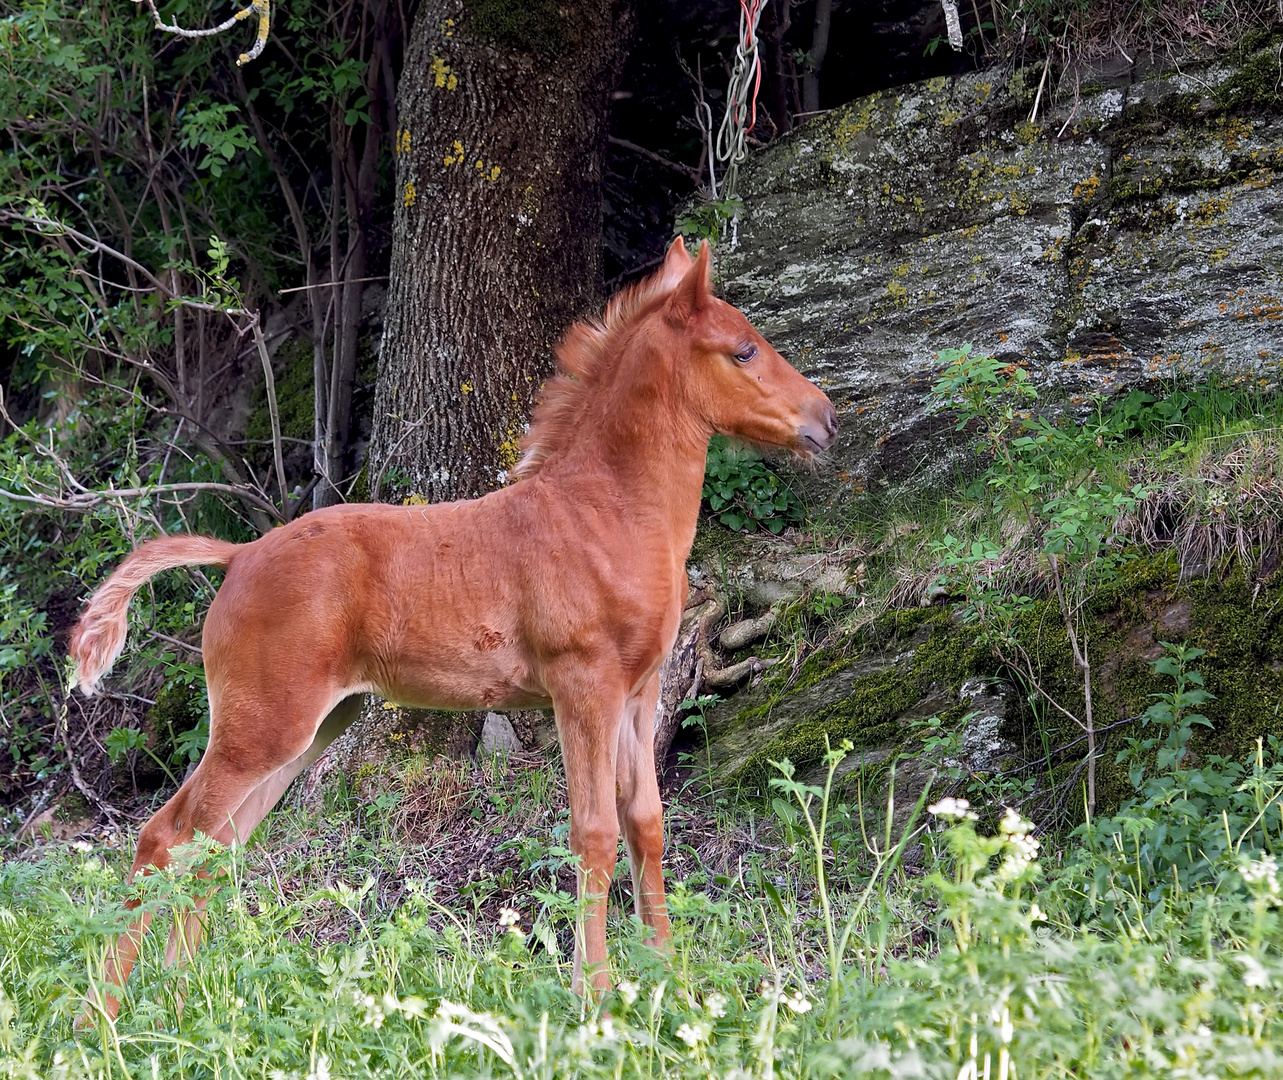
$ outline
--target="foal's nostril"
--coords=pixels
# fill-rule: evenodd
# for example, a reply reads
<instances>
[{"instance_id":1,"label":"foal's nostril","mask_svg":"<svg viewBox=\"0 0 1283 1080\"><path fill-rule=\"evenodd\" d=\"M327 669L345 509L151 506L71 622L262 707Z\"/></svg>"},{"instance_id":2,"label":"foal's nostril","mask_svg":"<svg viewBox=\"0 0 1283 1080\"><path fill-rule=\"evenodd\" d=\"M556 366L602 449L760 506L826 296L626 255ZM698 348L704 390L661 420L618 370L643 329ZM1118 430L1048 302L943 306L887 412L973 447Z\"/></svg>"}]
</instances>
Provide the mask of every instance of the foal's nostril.
<instances>
[{"instance_id":1,"label":"foal's nostril","mask_svg":"<svg viewBox=\"0 0 1283 1080\"><path fill-rule=\"evenodd\" d=\"M814 407L808 410L811 418L799 427L798 434L799 442L804 449L811 453L821 452L829 448L835 440L838 425L836 411L826 398L813 403Z\"/></svg>"}]
</instances>

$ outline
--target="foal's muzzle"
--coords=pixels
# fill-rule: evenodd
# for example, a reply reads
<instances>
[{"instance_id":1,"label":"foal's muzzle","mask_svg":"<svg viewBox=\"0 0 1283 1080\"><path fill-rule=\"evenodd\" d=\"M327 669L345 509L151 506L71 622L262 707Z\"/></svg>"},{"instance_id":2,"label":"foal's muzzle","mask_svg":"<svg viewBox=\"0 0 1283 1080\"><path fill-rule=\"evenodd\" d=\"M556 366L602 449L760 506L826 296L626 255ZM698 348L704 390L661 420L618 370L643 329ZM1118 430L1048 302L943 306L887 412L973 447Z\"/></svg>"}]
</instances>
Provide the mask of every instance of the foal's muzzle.
<instances>
[{"instance_id":1,"label":"foal's muzzle","mask_svg":"<svg viewBox=\"0 0 1283 1080\"><path fill-rule=\"evenodd\" d=\"M798 429L798 448L804 452L812 454L818 454L829 448L835 440L838 426L836 411L826 397L810 404L803 410L805 419Z\"/></svg>"}]
</instances>

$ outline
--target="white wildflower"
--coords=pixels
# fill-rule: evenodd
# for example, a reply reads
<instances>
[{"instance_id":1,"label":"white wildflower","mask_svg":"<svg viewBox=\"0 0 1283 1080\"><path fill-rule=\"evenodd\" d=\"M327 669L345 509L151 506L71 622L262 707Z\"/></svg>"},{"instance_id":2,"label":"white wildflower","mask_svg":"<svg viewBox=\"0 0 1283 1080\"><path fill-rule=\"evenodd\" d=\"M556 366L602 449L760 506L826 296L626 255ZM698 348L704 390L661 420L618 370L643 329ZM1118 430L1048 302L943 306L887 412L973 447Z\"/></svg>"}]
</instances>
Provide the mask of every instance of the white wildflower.
<instances>
[{"instance_id":1,"label":"white wildflower","mask_svg":"<svg viewBox=\"0 0 1283 1080\"><path fill-rule=\"evenodd\" d=\"M684 1023L679 1026L675 1033L677 1038L686 1043L689 1048L693 1049L706 1040L711 1032L711 1025L703 1021L692 1024Z\"/></svg>"},{"instance_id":2,"label":"white wildflower","mask_svg":"<svg viewBox=\"0 0 1283 1080\"><path fill-rule=\"evenodd\" d=\"M783 996L782 1001L793 1012L799 1014L803 1014L811 1010L812 1004L799 988L793 994Z\"/></svg>"},{"instance_id":3,"label":"white wildflower","mask_svg":"<svg viewBox=\"0 0 1283 1080\"><path fill-rule=\"evenodd\" d=\"M930 814L945 819L968 820L978 820L978 815L971 810L969 801L964 798L945 797L937 803L930 805L927 809Z\"/></svg>"},{"instance_id":4,"label":"white wildflower","mask_svg":"<svg viewBox=\"0 0 1283 1080\"><path fill-rule=\"evenodd\" d=\"M1274 896L1280 895L1280 886L1278 878L1278 863L1274 856L1268 854L1263 856L1258 860L1244 864L1239 869L1240 874L1248 885L1255 885L1264 884L1269 893Z\"/></svg>"},{"instance_id":5,"label":"white wildflower","mask_svg":"<svg viewBox=\"0 0 1283 1080\"><path fill-rule=\"evenodd\" d=\"M357 991L353 996L355 1005L364 1009L363 1025L372 1027L376 1030L380 1029L385 1020L385 1013L376 1001L373 995L362 995Z\"/></svg>"},{"instance_id":6,"label":"white wildflower","mask_svg":"<svg viewBox=\"0 0 1283 1080\"><path fill-rule=\"evenodd\" d=\"M639 988L638 984L630 980L624 979L619 982L617 989L619 994L627 1005L631 1006L637 999L639 995Z\"/></svg>"},{"instance_id":7,"label":"white wildflower","mask_svg":"<svg viewBox=\"0 0 1283 1080\"><path fill-rule=\"evenodd\" d=\"M723 995L719 993L713 993L708 996L705 1001L705 1007L710 1016L714 1018L723 1018L726 1014L726 1007L728 1003L728 999Z\"/></svg>"},{"instance_id":8,"label":"white wildflower","mask_svg":"<svg viewBox=\"0 0 1283 1080\"><path fill-rule=\"evenodd\" d=\"M1046 916L1037 903L1035 902L1031 904L1029 915L1032 922L1042 921L1046 921Z\"/></svg>"},{"instance_id":9,"label":"white wildflower","mask_svg":"<svg viewBox=\"0 0 1283 1080\"><path fill-rule=\"evenodd\" d=\"M1242 980L1245 986L1255 989L1263 989L1269 987L1271 981L1268 971L1256 958L1247 954L1239 954L1236 958L1243 968Z\"/></svg>"},{"instance_id":10,"label":"white wildflower","mask_svg":"<svg viewBox=\"0 0 1283 1080\"><path fill-rule=\"evenodd\" d=\"M520 913L515 909L507 906L500 908L499 926L507 932L519 938L524 939L524 933L520 928Z\"/></svg>"},{"instance_id":11,"label":"white wildflower","mask_svg":"<svg viewBox=\"0 0 1283 1080\"><path fill-rule=\"evenodd\" d=\"M72 842L71 847L78 852L82 854L87 854L93 851L93 845L85 841L79 840Z\"/></svg>"},{"instance_id":12,"label":"white wildflower","mask_svg":"<svg viewBox=\"0 0 1283 1080\"><path fill-rule=\"evenodd\" d=\"M1025 836L1034 830L1033 823L1023 818L1015 808L1008 806L998 827L1002 833L1012 838Z\"/></svg>"}]
</instances>

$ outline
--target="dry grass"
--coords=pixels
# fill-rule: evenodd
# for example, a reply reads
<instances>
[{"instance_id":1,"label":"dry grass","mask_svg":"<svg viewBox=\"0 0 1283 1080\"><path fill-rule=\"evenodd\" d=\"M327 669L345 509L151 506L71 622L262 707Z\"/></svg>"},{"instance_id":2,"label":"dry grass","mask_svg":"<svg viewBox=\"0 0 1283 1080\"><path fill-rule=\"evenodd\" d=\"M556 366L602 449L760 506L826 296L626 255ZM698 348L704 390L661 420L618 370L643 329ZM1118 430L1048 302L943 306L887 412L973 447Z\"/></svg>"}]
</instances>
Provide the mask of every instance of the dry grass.
<instances>
[{"instance_id":1,"label":"dry grass","mask_svg":"<svg viewBox=\"0 0 1283 1080\"><path fill-rule=\"evenodd\" d=\"M1203 0L993 0L989 6L996 27L998 52L1026 59L1051 53L1055 63L1070 71L1077 63L1122 54L1133 59L1145 51L1154 56L1187 51L1192 47L1230 48L1247 34L1283 20L1283 6L1276 0L1222 0L1213 4Z\"/></svg>"},{"instance_id":2,"label":"dry grass","mask_svg":"<svg viewBox=\"0 0 1283 1080\"><path fill-rule=\"evenodd\" d=\"M1280 563L1280 519L1283 515L1283 429L1273 428L1205 440L1202 456L1186 475L1164 475L1158 467L1138 462L1133 477L1150 490L1135 512L1119 523L1119 532L1142 545L1154 549L1175 548L1185 577L1207 572L1211 567L1231 559L1268 577Z\"/></svg>"}]
</instances>

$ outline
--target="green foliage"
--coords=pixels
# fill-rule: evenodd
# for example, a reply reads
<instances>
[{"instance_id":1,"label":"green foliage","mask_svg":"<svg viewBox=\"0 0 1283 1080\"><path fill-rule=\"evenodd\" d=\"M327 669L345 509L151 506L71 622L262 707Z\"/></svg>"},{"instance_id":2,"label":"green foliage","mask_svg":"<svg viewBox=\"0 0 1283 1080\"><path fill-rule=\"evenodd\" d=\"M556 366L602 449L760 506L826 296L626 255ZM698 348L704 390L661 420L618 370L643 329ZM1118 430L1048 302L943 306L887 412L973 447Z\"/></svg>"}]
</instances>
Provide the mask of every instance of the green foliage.
<instances>
[{"instance_id":1,"label":"green foliage","mask_svg":"<svg viewBox=\"0 0 1283 1080\"><path fill-rule=\"evenodd\" d=\"M1111 473L1106 446L1119 440L1119 431L1101 418L1081 424L1067 417L1055 424L1021 407L1038 399L1023 367L973 354L970 346L940 353L947 366L931 391L941 406L957 412L957 430L973 429L990 466L968 491L973 497L986 498L995 513L1014 514L1021 532L1004 548L983 537L966 544L949 533L937 544L946 583L967 597L966 618L980 623L985 633L998 638L1010 634L1017 615L1033 601L1028 594L1013 593L998 586L988 566L1026 551L1051 565L1058 584L1081 595L1111 580L1124 556L1115 534L1116 521L1146 495L1143 488Z\"/></svg>"},{"instance_id":2,"label":"green foliage","mask_svg":"<svg viewBox=\"0 0 1283 1080\"><path fill-rule=\"evenodd\" d=\"M1056 424L1022 407L1038 399L1023 367L972 353L970 346L940 353L947 366L931 391L942 406L958 413L957 430L973 429L989 466L968 493L989 502L993 512L1014 519L1010 537L1003 546L984 536L966 543L948 532L935 548L942 570L939 585L965 597L964 614L1029 691L1060 712L1064 707L1043 689L1017 626L1034 605L1034 595L1001 579L1000 569L1026 561L1046 571L1072 655L1084 683L1084 711L1075 721L1087 735L1088 810L1093 812L1096 800L1095 724L1090 687L1090 649L1081 615L1090 598L1113 579L1128 553L1117 534L1117 524L1147 493L1111 467L1109 446L1119 441L1118 430L1103 419L1099 405L1094 421L1080 424L1067 415Z\"/></svg>"},{"instance_id":3,"label":"green foliage","mask_svg":"<svg viewBox=\"0 0 1283 1080\"><path fill-rule=\"evenodd\" d=\"M1195 764L1188 749L1195 726L1211 727L1209 719L1196 710L1211 700L1201 674L1187 666L1206 654L1201 649L1164 643L1168 654L1152 663L1155 673L1173 678L1175 689L1158 695L1144 716L1145 723L1160 730L1157 736L1130 738L1116 760L1126 766L1136 797L1125 801L1113 815L1084 823L1075 830L1091 854L1092 878L1082 881L1081 902L1091 905L1097 918L1114 919L1134 901L1143 910L1201 886L1224 892L1228 875L1263 852L1274 854L1276 839L1283 835L1280 801L1283 797L1283 742L1276 736L1258 740L1256 752L1243 762L1211 753Z\"/></svg>"},{"instance_id":4,"label":"green foliage","mask_svg":"<svg viewBox=\"0 0 1283 1080\"><path fill-rule=\"evenodd\" d=\"M675 225L675 233L689 240L709 240L712 244L721 239L728 223L742 214L744 207L743 201L737 194L721 199L709 199L691 205L678 216Z\"/></svg>"},{"instance_id":5,"label":"green foliage","mask_svg":"<svg viewBox=\"0 0 1283 1080\"><path fill-rule=\"evenodd\" d=\"M749 447L734 444L723 436L715 435L710 442L702 496L717 521L733 531L753 532L760 528L778 535L789 525L800 523L803 518L803 507L800 499L786 483L762 461L761 455Z\"/></svg>"},{"instance_id":6,"label":"green foliage","mask_svg":"<svg viewBox=\"0 0 1283 1080\"><path fill-rule=\"evenodd\" d=\"M141 521L175 530L187 522L233 540L249 539L254 532L216 500L198 500L186 509L158 495L132 501L128 507L106 503L80 511L58 509L0 496L0 547L8 564L0 568L0 710L10 731L0 725L0 750L8 749L10 779L19 786L42 780L65 769L65 749L55 729L68 687L54 633L65 631L88 586L95 585L134 546ZM166 466L162 457L149 458L150 439L144 430L148 412L129 390L105 382L62 418L43 422L34 418L0 438L0 470L7 490L30 497L55 499L68 488L66 469L86 486L128 488L156 482ZM174 638L198 623L213 594L197 579L166 574L136 596L130 612L131 639L126 653L151 642L152 629ZM136 661L140 683L188 684L200 711L197 717L187 713L172 729L184 763L199 753L208 732L203 671L168 649L145 649ZM207 461L170 459L166 479L198 481L217 478ZM130 728L107 746L122 755L137 737ZM50 611L59 612L60 626L51 621ZM164 769L180 760L157 761Z\"/></svg>"}]
</instances>

